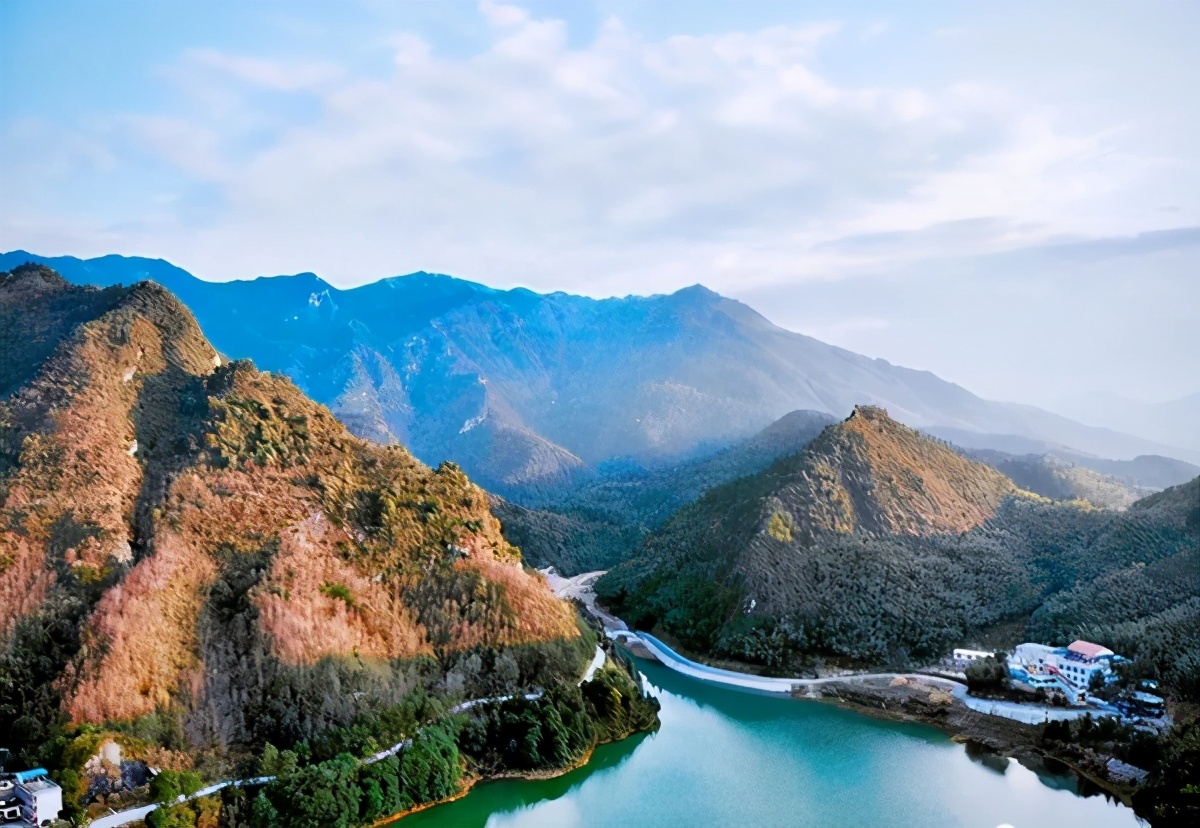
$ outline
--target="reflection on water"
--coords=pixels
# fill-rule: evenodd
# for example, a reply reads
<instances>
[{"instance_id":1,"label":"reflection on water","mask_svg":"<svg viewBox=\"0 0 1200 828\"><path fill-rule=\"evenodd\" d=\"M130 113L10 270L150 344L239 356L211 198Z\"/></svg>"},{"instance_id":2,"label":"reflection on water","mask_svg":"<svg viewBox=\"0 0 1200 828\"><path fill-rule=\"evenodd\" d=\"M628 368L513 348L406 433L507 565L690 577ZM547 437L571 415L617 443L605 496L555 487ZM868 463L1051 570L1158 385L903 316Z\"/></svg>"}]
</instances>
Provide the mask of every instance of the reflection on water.
<instances>
[{"instance_id":1,"label":"reflection on water","mask_svg":"<svg viewBox=\"0 0 1200 828\"><path fill-rule=\"evenodd\" d=\"M984 746L969 741L964 747L968 758L993 771L1003 775L1007 770L1010 762L1009 758L998 754Z\"/></svg>"},{"instance_id":2,"label":"reflection on water","mask_svg":"<svg viewBox=\"0 0 1200 828\"><path fill-rule=\"evenodd\" d=\"M867 825L995 827L999 826L1087 825L1096 828L1131 828L1138 824L1131 811L1102 797L1081 798L1071 776L1039 775L1000 756L958 745L931 727L876 720L828 705L709 686L648 662L639 662L655 695L662 701L662 731L599 748L589 765L557 779L541 781L508 780L481 784L462 800L413 815L398 823L404 828L427 826L526 828L546 826L803 826L807 828L847 828Z\"/></svg>"}]
</instances>

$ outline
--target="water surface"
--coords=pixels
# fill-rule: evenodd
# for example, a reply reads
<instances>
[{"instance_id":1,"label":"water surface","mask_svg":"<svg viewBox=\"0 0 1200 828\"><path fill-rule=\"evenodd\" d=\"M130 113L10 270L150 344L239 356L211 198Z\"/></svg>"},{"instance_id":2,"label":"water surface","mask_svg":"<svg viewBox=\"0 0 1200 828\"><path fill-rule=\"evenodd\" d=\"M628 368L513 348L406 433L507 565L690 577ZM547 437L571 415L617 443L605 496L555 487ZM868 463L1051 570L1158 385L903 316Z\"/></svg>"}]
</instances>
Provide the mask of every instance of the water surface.
<instances>
[{"instance_id":1,"label":"water surface","mask_svg":"<svg viewBox=\"0 0 1200 828\"><path fill-rule=\"evenodd\" d=\"M1139 825L1132 811L1101 796L1081 797L1072 777L1042 777L1007 759L969 751L931 727L882 721L828 705L711 686L680 675L652 662L638 661L662 707L660 732L599 748L589 766L546 782L509 780L480 784L464 799L411 816L396 824L402 828L487 826L491 828L646 826L794 826L801 828L861 828L865 826L961 826L965 828L1084 826L1091 828L1132 828Z\"/></svg>"}]
</instances>

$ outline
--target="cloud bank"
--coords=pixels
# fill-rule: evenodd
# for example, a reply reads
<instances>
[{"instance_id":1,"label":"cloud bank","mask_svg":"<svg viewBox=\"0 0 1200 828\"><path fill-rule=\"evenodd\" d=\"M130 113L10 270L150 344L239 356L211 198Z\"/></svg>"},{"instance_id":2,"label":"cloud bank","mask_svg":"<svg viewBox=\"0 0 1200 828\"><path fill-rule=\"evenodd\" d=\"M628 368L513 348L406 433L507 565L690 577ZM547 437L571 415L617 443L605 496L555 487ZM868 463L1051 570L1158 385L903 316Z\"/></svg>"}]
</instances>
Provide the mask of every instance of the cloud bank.
<instances>
[{"instance_id":1,"label":"cloud bank","mask_svg":"<svg viewBox=\"0 0 1200 828\"><path fill-rule=\"evenodd\" d=\"M903 277L907 296L945 313L944 295L982 311L979 277L945 277L964 262L987 259L997 280L1007 253L1069 242L1087 244L1098 262L1127 255L1103 240L1200 225L1200 178L1195 157L1155 138L1104 96L1029 86L1021 75L944 57L984 45L989 35L970 20L923 26L873 17L822 19L697 34L646 34L619 16L607 16L582 36L564 16L484 0L471 13L480 32L475 49L453 48L402 22L358 32L365 63L336 48L294 54L194 42L148 68L145 83L159 94L71 119L8 118L0 134L7 188L0 196L0 245L84 256L116 251L164 256L209 279L312 270L343 286L422 268L504 285L605 295L667 291L698 281L732 295L772 297L768 315L853 347L888 351L888 332L911 326L880 308L852 308L858 294ZM796 310L808 290L834 298L819 319ZM905 70L923 50L959 72ZM991 392L1012 389L953 370L951 377ZM913 352L922 367L938 367L936 354ZM1174 302L1197 298L1194 287L1172 291Z\"/></svg>"}]
</instances>

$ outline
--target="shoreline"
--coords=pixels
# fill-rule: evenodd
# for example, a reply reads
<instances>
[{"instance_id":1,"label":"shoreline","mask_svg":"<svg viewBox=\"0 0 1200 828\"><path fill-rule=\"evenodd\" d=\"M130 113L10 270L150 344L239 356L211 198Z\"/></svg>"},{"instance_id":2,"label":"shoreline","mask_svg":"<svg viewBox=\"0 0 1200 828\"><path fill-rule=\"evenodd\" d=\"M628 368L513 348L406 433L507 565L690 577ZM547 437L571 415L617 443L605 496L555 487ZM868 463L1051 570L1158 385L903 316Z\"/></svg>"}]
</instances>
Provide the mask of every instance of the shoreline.
<instances>
[{"instance_id":1,"label":"shoreline","mask_svg":"<svg viewBox=\"0 0 1200 828\"><path fill-rule=\"evenodd\" d=\"M571 764L562 768L524 771L506 771L495 774L472 774L465 778L459 791L447 798L422 804L386 817L372 824L369 828L376 828L395 823L418 812L459 800L466 796L479 784L501 780L543 781L560 777L585 767L591 760L597 748L605 744L614 744L636 735L639 731L633 731L617 739L596 742Z\"/></svg>"},{"instance_id":2,"label":"shoreline","mask_svg":"<svg viewBox=\"0 0 1200 828\"><path fill-rule=\"evenodd\" d=\"M624 631L612 637L637 657L650 660L681 675L714 686L789 696L797 700L829 703L880 720L922 724L936 728L957 743L979 747L994 754L1013 759L1035 772L1057 773L1048 763L1060 765L1077 778L1128 805L1137 787L1107 779L1074 759L1056 755L1041 747L1039 725L974 708L967 701L966 685L945 677L916 673L853 674L812 679L765 677L726 668L714 668L675 652L669 645L648 634Z\"/></svg>"},{"instance_id":3,"label":"shoreline","mask_svg":"<svg viewBox=\"0 0 1200 828\"><path fill-rule=\"evenodd\" d=\"M1013 759L1032 771L1059 775L1048 763L1059 764L1073 775L1132 808L1131 796L1136 787L1105 779L1075 760L1050 753L1039 745L1037 726L973 711L955 699L938 713L921 708L929 702L898 699L896 695L874 691L893 689L856 684L843 686L833 685L816 696L803 696L799 699L828 703L878 720L922 724L933 727L946 734L956 743L985 749L995 755Z\"/></svg>"}]
</instances>

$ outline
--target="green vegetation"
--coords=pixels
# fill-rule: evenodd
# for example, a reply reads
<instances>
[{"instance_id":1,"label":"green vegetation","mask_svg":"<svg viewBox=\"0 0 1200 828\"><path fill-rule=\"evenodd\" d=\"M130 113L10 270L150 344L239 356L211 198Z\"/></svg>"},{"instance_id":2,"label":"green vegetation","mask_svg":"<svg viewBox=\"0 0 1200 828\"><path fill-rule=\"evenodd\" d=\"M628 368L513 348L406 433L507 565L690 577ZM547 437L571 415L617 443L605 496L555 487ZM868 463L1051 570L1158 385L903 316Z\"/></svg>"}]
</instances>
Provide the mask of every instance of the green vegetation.
<instances>
[{"instance_id":1,"label":"green vegetation","mask_svg":"<svg viewBox=\"0 0 1200 828\"><path fill-rule=\"evenodd\" d=\"M468 778L502 773L558 770L572 767L596 745L657 726L657 701L642 695L631 676L631 665L619 662L598 672L595 679L578 688L571 684L554 685L538 699L515 698L474 708L468 713L447 718L436 701L422 694L374 717L364 717L349 728L332 728L311 744L302 742L293 750L279 751L267 744L262 753L258 772L277 777L255 793L230 788L223 792L221 824L230 828L353 828L402 811L457 795ZM368 764L360 760L378 749L380 737L397 738L406 730L413 734L411 745L393 756ZM424 715L433 716L424 723L417 721Z\"/></svg>"},{"instance_id":2,"label":"green vegetation","mask_svg":"<svg viewBox=\"0 0 1200 828\"><path fill-rule=\"evenodd\" d=\"M1103 642L1146 665L1148 674L1163 679L1179 697L1199 699L1200 533L1188 523L1200 496L1200 480L1187 485L1171 502L1156 494L1123 514L1012 496L989 519L967 533L900 534L812 532L798 520L792 542L780 540L778 491L794 478L781 464L770 471L721 486L679 512L643 545L638 556L610 572L596 584L598 596L627 622L644 629L659 628L693 651L759 664L770 670L801 671L816 657L838 657L864 664L902 666L932 661L965 642L993 640L1008 647L1022 640L1061 642L1084 637Z\"/></svg>"},{"instance_id":3,"label":"green vegetation","mask_svg":"<svg viewBox=\"0 0 1200 828\"><path fill-rule=\"evenodd\" d=\"M203 782L198 773L182 771L164 770L153 778L150 784L150 794L154 801L164 804L172 803L181 796L190 796L203 787Z\"/></svg>"},{"instance_id":4,"label":"green vegetation","mask_svg":"<svg viewBox=\"0 0 1200 828\"><path fill-rule=\"evenodd\" d=\"M320 588L320 592L329 597L341 600L345 603L347 607L353 609L356 604L353 596L350 590L345 584L340 583L324 582Z\"/></svg>"},{"instance_id":5,"label":"green vegetation","mask_svg":"<svg viewBox=\"0 0 1200 828\"><path fill-rule=\"evenodd\" d=\"M1148 772L1150 778L1134 794L1133 803L1136 813L1156 828L1174 828L1195 825L1200 813L1200 723L1194 721L1178 725L1159 737L1109 717L1094 718L1085 716L1072 721L1053 721L1041 726L1040 745L1044 751L1102 778L1106 775L1105 763L1110 756Z\"/></svg>"},{"instance_id":6,"label":"green vegetation","mask_svg":"<svg viewBox=\"0 0 1200 828\"><path fill-rule=\"evenodd\" d=\"M1156 743L1157 761L1147 761L1141 766L1151 771L1149 782L1134 795L1135 810L1156 828L1181 828L1194 826L1200 818L1200 723L1192 722L1174 728Z\"/></svg>"},{"instance_id":7,"label":"green vegetation","mask_svg":"<svg viewBox=\"0 0 1200 828\"><path fill-rule=\"evenodd\" d=\"M793 411L752 437L712 455L653 470L643 469L608 470L602 477L564 492L537 493L527 492L520 505L496 497L492 508L503 524L505 537L537 568L554 565L563 575L614 567L636 550L647 534L661 527L675 511L698 499L706 490L764 469L779 458L799 451L835 420L827 414L813 411Z\"/></svg>"},{"instance_id":8,"label":"green vegetation","mask_svg":"<svg viewBox=\"0 0 1200 828\"><path fill-rule=\"evenodd\" d=\"M994 692L1006 688L1009 681L1008 669L1005 655L1001 653L985 658L976 660L967 666L965 675L969 689L973 692Z\"/></svg>"}]
</instances>

